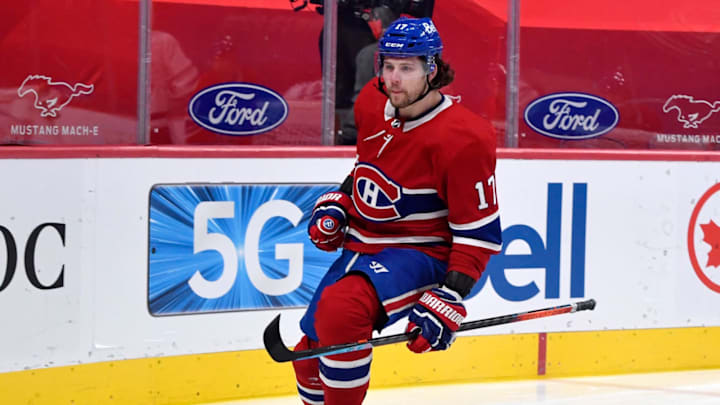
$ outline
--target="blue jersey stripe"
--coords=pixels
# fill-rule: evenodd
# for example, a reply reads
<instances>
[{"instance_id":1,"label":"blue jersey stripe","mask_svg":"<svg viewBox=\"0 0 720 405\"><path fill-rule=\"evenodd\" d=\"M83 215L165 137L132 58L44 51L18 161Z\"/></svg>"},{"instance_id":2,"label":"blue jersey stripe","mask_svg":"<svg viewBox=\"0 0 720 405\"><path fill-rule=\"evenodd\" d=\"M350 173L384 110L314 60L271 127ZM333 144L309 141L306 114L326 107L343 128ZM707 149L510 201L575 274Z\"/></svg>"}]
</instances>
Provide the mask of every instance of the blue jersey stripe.
<instances>
[{"instance_id":1,"label":"blue jersey stripe","mask_svg":"<svg viewBox=\"0 0 720 405\"><path fill-rule=\"evenodd\" d=\"M320 359L319 366L320 371L327 379L338 381L351 381L363 378L370 374L370 363L353 368L335 368L327 365Z\"/></svg>"},{"instance_id":2,"label":"blue jersey stripe","mask_svg":"<svg viewBox=\"0 0 720 405\"><path fill-rule=\"evenodd\" d=\"M478 228L463 230L451 229L452 234L455 236L469 238L489 242L495 244L501 244L502 239L501 234L502 231L499 217L487 224Z\"/></svg>"}]
</instances>

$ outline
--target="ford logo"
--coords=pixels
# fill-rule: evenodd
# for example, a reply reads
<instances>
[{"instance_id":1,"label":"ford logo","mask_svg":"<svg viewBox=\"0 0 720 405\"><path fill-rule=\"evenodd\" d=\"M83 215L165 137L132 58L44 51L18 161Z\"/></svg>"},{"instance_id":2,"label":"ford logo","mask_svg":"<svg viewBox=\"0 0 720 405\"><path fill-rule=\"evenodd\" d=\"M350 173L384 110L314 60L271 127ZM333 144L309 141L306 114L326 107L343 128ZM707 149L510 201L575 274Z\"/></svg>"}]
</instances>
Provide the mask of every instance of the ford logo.
<instances>
[{"instance_id":1,"label":"ford logo","mask_svg":"<svg viewBox=\"0 0 720 405\"><path fill-rule=\"evenodd\" d=\"M236 136L253 135L272 130L282 124L287 117L289 109L285 100L276 92L263 86L247 83L223 83L201 90L191 100L188 108L189 114L196 123L204 128L217 133Z\"/></svg>"},{"instance_id":2,"label":"ford logo","mask_svg":"<svg viewBox=\"0 0 720 405\"><path fill-rule=\"evenodd\" d=\"M525 108L524 119L528 126L539 133L552 138L577 140L597 137L610 131L616 126L619 120L619 114L616 108L607 100L589 94L571 93L555 93L536 99Z\"/></svg>"}]
</instances>

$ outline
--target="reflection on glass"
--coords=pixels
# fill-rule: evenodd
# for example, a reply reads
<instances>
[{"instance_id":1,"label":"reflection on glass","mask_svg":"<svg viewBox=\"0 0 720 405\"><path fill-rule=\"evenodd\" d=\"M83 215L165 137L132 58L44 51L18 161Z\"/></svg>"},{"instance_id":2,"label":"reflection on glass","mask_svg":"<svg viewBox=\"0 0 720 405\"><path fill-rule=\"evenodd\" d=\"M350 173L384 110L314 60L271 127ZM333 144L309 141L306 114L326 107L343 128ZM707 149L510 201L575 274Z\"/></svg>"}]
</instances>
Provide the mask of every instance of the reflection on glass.
<instances>
[{"instance_id":1,"label":"reflection on glass","mask_svg":"<svg viewBox=\"0 0 720 405\"><path fill-rule=\"evenodd\" d=\"M716 79L720 65L720 32L717 23L717 2L707 1L660 3L644 0L633 1L579 2L564 0L547 0L540 5L536 2L522 2L520 45L520 147L533 147L712 150L720 148L720 102L720 82Z\"/></svg>"},{"instance_id":2,"label":"reflection on glass","mask_svg":"<svg viewBox=\"0 0 720 405\"><path fill-rule=\"evenodd\" d=\"M153 92L162 88L171 89L159 99L173 100L167 106L184 117L169 121L177 125L164 128L160 125L152 126L159 131L150 133L153 143L167 143L218 145L226 144L239 145L317 145L321 144L322 83L317 44L317 34L322 26L322 17L310 9L294 12L287 1L228 1L219 0L194 3L153 2L153 33L162 32L176 39L180 65L175 72L179 84L161 83L159 89L153 84ZM267 95L277 95L276 102L270 102ZM153 105L153 111L160 112L165 107ZM209 119L219 117L218 110L225 111L221 119ZM213 94L220 98L208 98Z\"/></svg>"},{"instance_id":3,"label":"reflection on glass","mask_svg":"<svg viewBox=\"0 0 720 405\"><path fill-rule=\"evenodd\" d=\"M151 86L150 109L151 143L162 143L185 144L187 139L186 126L186 114L187 99L197 88L199 74L198 70L184 52L176 38L167 32L159 31L151 31L151 69L150 82Z\"/></svg>"},{"instance_id":4,"label":"reflection on glass","mask_svg":"<svg viewBox=\"0 0 720 405\"><path fill-rule=\"evenodd\" d=\"M0 15L0 57L2 68L0 79L0 144L42 145L51 144L80 145L97 145L128 144L136 142L137 120L138 36L138 3L118 0L61 2L45 0L31 0L26 2L6 2Z\"/></svg>"}]
</instances>

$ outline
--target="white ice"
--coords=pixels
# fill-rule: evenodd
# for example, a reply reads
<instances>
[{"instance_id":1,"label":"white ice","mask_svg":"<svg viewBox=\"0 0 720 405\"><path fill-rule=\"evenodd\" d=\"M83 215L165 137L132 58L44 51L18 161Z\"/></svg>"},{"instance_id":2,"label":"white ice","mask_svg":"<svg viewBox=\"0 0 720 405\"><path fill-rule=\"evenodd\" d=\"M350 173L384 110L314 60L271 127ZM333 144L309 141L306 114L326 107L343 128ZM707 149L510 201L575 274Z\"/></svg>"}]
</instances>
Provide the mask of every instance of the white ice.
<instances>
[{"instance_id":1,"label":"white ice","mask_svg":"<svg viewBox=\"0 0 720 405\"><path fill-rule=\"evenodd\" d=\"M587 405L620 405L631 404L654 405L683 405L720 404L720 369L587 377L559 378L544 378L535 380L447 385L415 386L400 388L370 390L363 405L475 405L479 404L504 405L537 404L552 405L578 404ZM212 405L297 405L302 404L296 396L240 400Z\"/></svg>"}]
</instances>

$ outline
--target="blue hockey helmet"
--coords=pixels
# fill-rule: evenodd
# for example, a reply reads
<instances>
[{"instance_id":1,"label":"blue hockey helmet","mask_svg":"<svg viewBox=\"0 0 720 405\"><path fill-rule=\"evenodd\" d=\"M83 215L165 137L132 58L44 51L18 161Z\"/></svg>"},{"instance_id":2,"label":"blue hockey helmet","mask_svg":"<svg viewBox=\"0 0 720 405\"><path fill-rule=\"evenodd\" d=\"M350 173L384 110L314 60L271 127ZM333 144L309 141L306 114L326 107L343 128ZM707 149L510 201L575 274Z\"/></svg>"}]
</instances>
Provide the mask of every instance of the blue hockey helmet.
<instances>
[{"instance_id":1,"label":"blue hockey helmet","mask_svg":"<svg viewBox=\"0 0 720 405\"><path fill-rule=\"evenodd\" d=\"M435 26L430 18L415 18L401 17L392 23L387 29L381 38L378 45L378 51L380 58L385 57L411 57L416 56L425 57L431 70L435 67L434 60L435 56L440 54L443 48L442 42L439 34Z\"/></svg>"}]
</instances>

